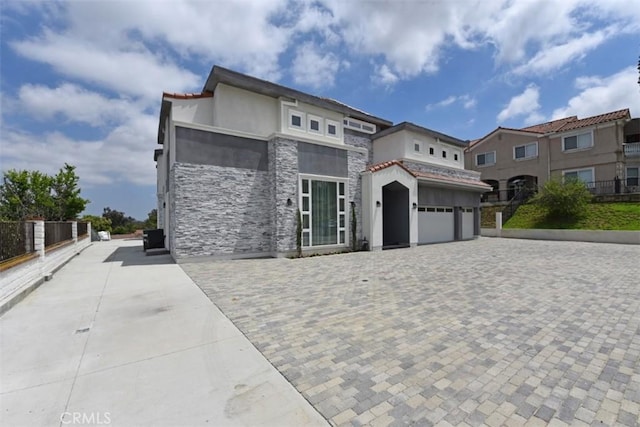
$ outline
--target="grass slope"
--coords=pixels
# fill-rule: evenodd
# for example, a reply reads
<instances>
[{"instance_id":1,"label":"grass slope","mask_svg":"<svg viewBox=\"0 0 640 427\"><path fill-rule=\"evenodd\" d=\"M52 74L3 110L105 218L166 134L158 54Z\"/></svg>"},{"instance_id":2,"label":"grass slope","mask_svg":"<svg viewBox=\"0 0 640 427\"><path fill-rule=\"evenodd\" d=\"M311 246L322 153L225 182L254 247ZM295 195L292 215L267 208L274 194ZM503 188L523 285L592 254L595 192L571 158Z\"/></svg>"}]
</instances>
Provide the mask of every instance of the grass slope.
<instances>
[{"instance_id":1,"label":"grass slope","mask_svg":"<svg viewBox=\"0 0 640 427\"><path fill-rule=\"evenodd\" d=\"M640 230L640 203L590 203L586 213L582 218L565 218L556 220L548 219L545 210L536 204L526 204L521 206L513 217L505 224L504 228L541 229L573 229L596 230Z\"/></svg>"}]
</instances>

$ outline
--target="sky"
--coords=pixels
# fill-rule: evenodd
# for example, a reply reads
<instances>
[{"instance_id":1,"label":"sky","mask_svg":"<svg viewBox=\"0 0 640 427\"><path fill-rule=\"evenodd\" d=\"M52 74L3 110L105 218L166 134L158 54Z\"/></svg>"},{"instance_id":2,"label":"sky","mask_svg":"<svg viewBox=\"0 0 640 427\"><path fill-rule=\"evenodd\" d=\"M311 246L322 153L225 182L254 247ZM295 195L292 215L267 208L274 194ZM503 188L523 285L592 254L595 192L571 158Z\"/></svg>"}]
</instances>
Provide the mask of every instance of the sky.
<instances>
[{"instance_id":1,"label":"sky","mask_svg":"<svg viewBox=\"0 0 640 427\"><path fill-rule=\"evenodd\" d=\"M162 92L200 92L213 65L218 65L320 96L332 98L396 123L407 121L465 140L479 138L500 126L517 128L571 115L586 117L629 107L633 118L640 116L640 90L637 66L640 49L640 0L319 0L105 1L59 1L3 0L0 6L0 169L28 169L54 174L66 163L76 166L83 196L91 200L85 212L100 215L106 206L142 220L156 204L154 150L157 146L157 131Z\"/></svg>"}]
</instances>

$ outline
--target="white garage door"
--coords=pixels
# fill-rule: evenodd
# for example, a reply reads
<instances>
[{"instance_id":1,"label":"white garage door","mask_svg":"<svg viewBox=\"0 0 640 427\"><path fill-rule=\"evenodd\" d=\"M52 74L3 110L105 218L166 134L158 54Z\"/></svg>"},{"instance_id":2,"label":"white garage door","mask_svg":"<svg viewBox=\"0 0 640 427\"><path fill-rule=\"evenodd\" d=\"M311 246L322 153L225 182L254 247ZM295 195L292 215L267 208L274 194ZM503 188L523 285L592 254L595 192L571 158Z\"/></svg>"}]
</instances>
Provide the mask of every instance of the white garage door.
<instances>
[{"instance_id":1,"label":"white garage door","mask_svg":"<svg viewBox=\"0 0 640 427\"><path fill-rule=\"evenodd\" d=\"M454 219L453 208L449 207L420 207L418 210L418 229L419 227L418 240L419 244L454 241Z\"/></svg>"},{"instance_id":2,"label":"white garage door","mask_svg":"<svg viewBox=\"0 0 640 427\"><path fill-rule=\"evenodd\" d=\"M473 239L474 235L474 219L473 208L461 208L462 214L462 239L465 240L469 239Z\"/></svg>"}]
</instances>

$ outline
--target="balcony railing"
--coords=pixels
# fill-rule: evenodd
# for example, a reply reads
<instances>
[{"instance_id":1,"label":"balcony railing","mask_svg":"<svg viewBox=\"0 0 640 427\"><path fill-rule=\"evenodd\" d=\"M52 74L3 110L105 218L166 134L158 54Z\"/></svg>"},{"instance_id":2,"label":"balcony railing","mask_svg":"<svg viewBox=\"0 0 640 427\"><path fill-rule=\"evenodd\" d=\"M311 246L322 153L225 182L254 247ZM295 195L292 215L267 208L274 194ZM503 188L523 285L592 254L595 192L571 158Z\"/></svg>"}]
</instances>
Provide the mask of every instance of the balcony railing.
<instances>
[{"instance_id":1,"label":"balcony railing","mask_svg":"<svg viewBox=\"0 0 640 427\"><path fill-rule=\"evenodd\" d=\"M640 186L637 178L626 178L628 179L623 179L603 181L598 181L585 183L587 187L593 195L603 195L624 194L640 192Z\"/></svg>"},{"instance_id":2,"label":"balcony railing","mask_svg":"<svg viewBox=\"0 0 640 427\"><path fill-rule=\"evenodd\" d=\"M626 157L640 156L640 142L638 143L625 143L623 146L624 153Z\"/></svg>"}]
</instances>

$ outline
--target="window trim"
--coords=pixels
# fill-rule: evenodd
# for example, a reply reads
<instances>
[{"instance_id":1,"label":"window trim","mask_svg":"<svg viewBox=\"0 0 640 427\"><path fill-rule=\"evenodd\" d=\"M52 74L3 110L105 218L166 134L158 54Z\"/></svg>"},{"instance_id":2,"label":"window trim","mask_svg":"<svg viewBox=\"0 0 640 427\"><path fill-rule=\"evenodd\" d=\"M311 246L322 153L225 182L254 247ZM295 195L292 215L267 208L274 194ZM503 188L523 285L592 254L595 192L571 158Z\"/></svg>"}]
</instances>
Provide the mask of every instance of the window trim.
<instances>
[{"instance_id":1,"label":"window trim","mask_svg":"<svg viewBox=\"0 0 640 427\"><path fill-rule=\"evenodd\" d=\"M495 150L491 151L481 153L477 153L475 156L475 163L476 167L487 167L492 166L496 164L496 160L497 154ZM488 163L478 164L478 157L483 154L486 158L486 154L493 154L493 161L492 163Z\"/></svg>"},{"instance_id":2,"label":"window trim","mask_svg":"<svg viewBox=\"0 0 640 427\"><path fill-rule=\"evenodd\" d=\"M538 141L528 143L519 145L513 147L513 159L517 161L521 161L533 159L538 157L539 155L538 148ZM527 147L532 145L536 146L535 147L535 155L530 156L526 156L526 147ZM524 148L525 150L525 156L520 158L516 158L516 149L519 148Z\"/></svg>"},{"instance_id":3,"label":"window trim","mask_svg":"<svg viewBox=\"0 0 640 427\"><path fill-rule=\"evenodd\" d=\"M374 124L347 116L343 118L343 124L344 128L352 129L360 132L370 134L374 134L377 132L377 128ZM364 125L373 128L370 130L364 129Z\"/></svg>"},{"instance_id":4,"label":"window trim","mask_svg":"<svg viewBox=\"0 0 640 427\"><path fill-rule=\"evenodd\" d=\"M640 186L640 165L635 165L631 166L626 166L625 169L625 180L624 182L627 187L632 186L630 187ZM637 171L637 175L634 177L629 177L628 172L630 169L634 169ZM636 179L638 183L634 184L629 184L629 179Z\"/></svg>"},{"instance_id":5,"label":"window trim","mask_svg":"<svg viewBox=\"0 0 640 427\"><path fill-rule=\"evenodd\" d=\"M319 135L323 135L324 133L324 121L322 117L311 114L307 114L307 131L310 133ZM311 120L319 122L318 123L318 130L315 130L311 128Z\"/></svg>"},{"instance_id":6,"label":"window trim","mask_svg":"<svg viewBox=\"0 0 640 427\"><path fill-rule=\"evenodd\" d=\"M326 118L328 119L325 119L325 134L327 137L339 139L340 137L340 126L339 122L331 119ZM335 126L336 132L335 134L331 134L329 131L329 126L331 125Z\"/></svg>"},{"instance_id":7,"label":"window trim","mask_svg":"<svg viewBox=\"0 0 640 427\"><path fill-rule=\"evenodd\" d=\"M567 152L571 153L572 152L588 150L594 147L594 139L593 130L591 130L586 132L573 133L562 137L562 153ZM566 138L570 138L575 136L577 139L580 135L584 135L589 133L591 140L590 145L586 147L566 148Z\"/></svg>"},{"instance_id":8,"label":"window trim","mask_svg":"<svg viewBox=\"0 0 640 427\"><path fill-rule=\"evenodd\" d=\"M568 173L579 172L588 170L591 171L591 175L592 181L590 182L584 182L586 183L588 188L592 188L595 184L593 183L596 181L595 168L593 167L587 167L583 168L571 169L562 170L562 178L563 182L565 181L565 177L566 173Z\"/></svg>"},{"instance_id":9,"label":"window trim","mask_svg":"<svg viewBox=\"0 0 640 427\"><path fill-rule=\"evenodd\" d=\"M347 178L319 175L307 174L299 174L298 177L298 202L300 207L301 217L308 214L309 220L309 228L302 228L302 234L308 233L309 237L309 245L305 247L303 238L302 248L307 250L329 248L348 247L350 244L350 203L348 202L349 192L349 179ZM336 201L337 213L336 236L336 244L322 245L313 245L312 218L312 205L313 201L311 195L312 181L336 182ZM303 197L309 197L309 211L303 211L302 207ZM308 193L302 193L302 184L303 180L309 180ZM339 187L340 183L344 183L344 195L340 195ZM344 212L340 212L340 199L344 199ZM344 215L344 227L340 227L340 214ZM340 233L344 231L344 242L340 244Z\"/></svg>"},{"instance_id":10,"label":"window trim","mask_svg":"<svg viewBox=\"0 0 640 427\"><path fill-rule=\"evenodd\" d=\"M288 128L297 130L302 131L306 131L306 114L300 111L299 111L289 108L288 111ZM301 124L302 125L298 126L293 125L292 120L293 115L294 116L299 116L301 119Z\"/></svg>"}]
</instances>

